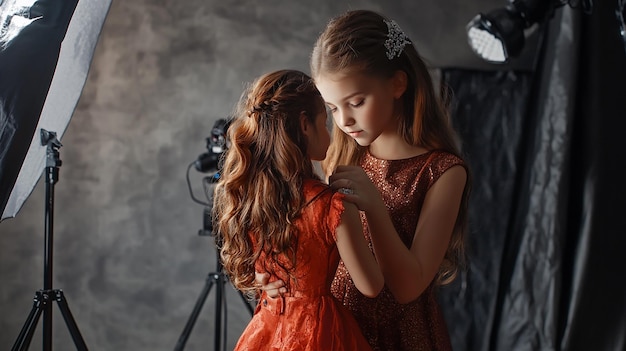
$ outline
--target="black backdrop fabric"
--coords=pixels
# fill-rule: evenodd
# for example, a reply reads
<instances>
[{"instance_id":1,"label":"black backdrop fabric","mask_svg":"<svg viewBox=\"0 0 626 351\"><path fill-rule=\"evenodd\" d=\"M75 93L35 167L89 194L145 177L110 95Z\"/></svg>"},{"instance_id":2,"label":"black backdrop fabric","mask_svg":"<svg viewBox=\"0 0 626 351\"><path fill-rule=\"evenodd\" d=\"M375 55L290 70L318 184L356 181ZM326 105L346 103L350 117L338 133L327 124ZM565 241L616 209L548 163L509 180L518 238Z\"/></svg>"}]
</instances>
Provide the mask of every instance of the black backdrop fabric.
<instances>
[{"instance_id":1,"label":"black backdrop fabric","mask_svg":"<svg viewBox=\"0 0 626 351\"><path fill-rule=\"evenodd\" d=\"M456 70L446 70L442 77L454 91L455 97L453 107L454 121L463 141L463 148L471 173L472 185L469 209L470 222L467 237L468 269L450 286L445 286L441 292L442 305L448 322L454 350L488 350L488 331L492 328L497 310L502 306L496 304L495 297L499 289L498 284L502 258L509 239L511 217L515 212L519 176L522 172L521 157L524 140L526 106L530 96L531 74L523 72L509 72L505 71L487 72Z\"/></svg>"},{"instance_id":2,"label":"black backdrop fabric","mask_svg":"<svg viewBox=\"0 0 626 351\"><path fill-rule=\"evenodd\" d=\"M616 14L617 2L595 2L591 14L569 6L558 10L545 31L534 72L497 71L471 71L448 68L443 70L442 79L454 92L452 108L453 121L458 128L473 177L468 243L469 269L453 285L442 288L441 298L455 350L626 350L626 175L624 135L626 128L626 46L620 34Z\"/></svg>"}]
</instances>

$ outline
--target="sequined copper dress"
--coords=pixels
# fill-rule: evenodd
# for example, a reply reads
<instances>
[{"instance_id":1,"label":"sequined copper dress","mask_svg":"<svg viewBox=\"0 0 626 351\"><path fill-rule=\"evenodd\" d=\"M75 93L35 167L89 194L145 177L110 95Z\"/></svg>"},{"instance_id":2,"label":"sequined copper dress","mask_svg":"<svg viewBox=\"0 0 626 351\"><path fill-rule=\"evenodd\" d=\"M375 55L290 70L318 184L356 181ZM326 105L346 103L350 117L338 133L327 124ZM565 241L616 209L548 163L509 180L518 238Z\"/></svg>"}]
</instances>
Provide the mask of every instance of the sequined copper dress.
<instances>
[{"instance_id":1,"label":"sequined copper dress","mask_svg":"<svg viewBox=\"0 0 626 351\"><path fill-rule=\"evenodd\" d=\"M271 277L271 281L279 278L288 283L289 292L282 297L272 299L262 294L252 319L241 335L235 350L308 350L312 351L333 350L371 350L356 321L349 311L331 294L330 286L340 259L335 240L335 230L339 223L344 207L342 201L344 194L334 193L320 181L305 181L303 188L308 204L305 208L301 217L294 222L299 230L296 267L292 273L293 278L289 279L284 272L277 271L278 277ZM269 267L277 268L272 262L261 256L256 265L257 271L268 271L262 264L265 260Z\"/></svg>"},{"instance_id":2,"label":"sequined copper dress","mask_svg":"<svg viewBox=\"0 0 626 351\"><path fill-rule=\"evenodd\" d=\"M413 302L406 304L398 304L386 286L376 298L367 298L356 289L344 265L340 263L331 289L333 294L349 308L359 323L363 332L373 349L378 351L451 350L451 346L448 331L435 295L436 287L432 284ZM407 247L411 245L417 224L419 214L427 191L447 169L456 165L465 165L461 159L449 153L438 151L431 151L418 156L401 160L379 160L366 152L360 164L379 190L387 207L396 230ZM370 240L365 219L362 215L366 238Z\"/></svg>"}]
</instances>

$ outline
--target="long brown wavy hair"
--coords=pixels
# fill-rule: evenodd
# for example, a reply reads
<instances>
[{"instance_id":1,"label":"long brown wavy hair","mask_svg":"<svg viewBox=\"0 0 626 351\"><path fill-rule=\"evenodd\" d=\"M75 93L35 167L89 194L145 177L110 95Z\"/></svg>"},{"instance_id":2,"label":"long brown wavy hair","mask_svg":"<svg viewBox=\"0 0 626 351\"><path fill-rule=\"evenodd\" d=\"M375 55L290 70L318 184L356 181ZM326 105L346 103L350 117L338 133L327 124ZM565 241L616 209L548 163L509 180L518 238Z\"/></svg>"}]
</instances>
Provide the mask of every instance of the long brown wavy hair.
<instances>
[{"instance_id":1,"label":"long brown wavy hair","mask_svg":"<svg viewBox=\"0 0 626 351\"><path fill-rule=\"evenodd\" d=\"M302 187L303 180L308 178L319 179L307 154L307 143L301 129L301 115L305 116L313 126L316 116L325 111L324 102L308 74L293 70L281 70L261 76L244 91L227 132L228 148L222 160L221 175L215 189L213 213L223 267L236 288L250 295L254 295L255 262L263 254L288 273L295 265L295 249L297 245L297 233L291 223L299 215L304 202ZM265 267L266 271L272 273L274 267Z\"/></svg>"},{"instance_id":2,"label":"long brown wavy hair","mask_svg":"<svg viewBox=\"0 0 626 351\"><path fill-rule=\"evenodd\" d=\"M375 12L367 10L353 10L331 19L316 42L310 58L311 73L314 79L324 74L363 74L374 77L391 78L398 69L406 73L408 80L407 88L402 97L402 109L398 132L408 144L423 147L430 150L440 149L461 157L459 141L450 121L447 107L436 91L428 68L412 43L405 46L400 56L389 60L386 55L385 42L388 38L387 18ZM469 174L452 238L437 278L439 283L444 284L451 282L456 276L458 271L465 263L464 235L467 225L467 204L469 195L470 183ZM331 144L322 167L326 174L330 174L337 165L347 164L356 165L368 148L359 145L334 124Z\"/></svg>"}]
</instances>

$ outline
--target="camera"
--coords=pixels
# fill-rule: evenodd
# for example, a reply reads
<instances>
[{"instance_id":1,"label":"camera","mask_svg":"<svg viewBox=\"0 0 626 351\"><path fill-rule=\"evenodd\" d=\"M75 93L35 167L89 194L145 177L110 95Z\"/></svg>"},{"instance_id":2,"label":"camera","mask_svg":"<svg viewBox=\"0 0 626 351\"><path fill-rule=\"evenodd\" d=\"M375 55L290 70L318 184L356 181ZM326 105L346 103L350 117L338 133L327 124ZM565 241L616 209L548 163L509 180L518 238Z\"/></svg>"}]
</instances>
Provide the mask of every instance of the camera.
<instances>
[{"instance_id":1,"label":"camera","mask_svg":"<svg viewBox=\"0 0 626 351\"><path fill-rule=\"evenodd\" d=\"M221 118L216 121L211 131L211 135L206 138L207 148L208 152L204 153L198 157L194 164L197 170L204 173L213 172L217 172L221 156L227 149L226 133L231 121L229 120Z\"/></svg>"},{"instance_id":2,"label":"camera","mask_svg":"<svg viewBox=\"0 0 626 351\"><path fill-rule=\"evenodd\" d=\"M209 236L213 235L213 219L212 212L214 188L214 184L218 181L220 176L219 169L221 158L223 154L227 149L227 142L226 133L230 124L230 119L222 119L217 120L214 124L209 137L206 138L206 144L207 152L200 155L194 163L196 170L203 173L212 173L203 179L205 191L208 200L203 212L203 227L199 230L198 235L205 236Z\"/></svg>"}]
</instances>

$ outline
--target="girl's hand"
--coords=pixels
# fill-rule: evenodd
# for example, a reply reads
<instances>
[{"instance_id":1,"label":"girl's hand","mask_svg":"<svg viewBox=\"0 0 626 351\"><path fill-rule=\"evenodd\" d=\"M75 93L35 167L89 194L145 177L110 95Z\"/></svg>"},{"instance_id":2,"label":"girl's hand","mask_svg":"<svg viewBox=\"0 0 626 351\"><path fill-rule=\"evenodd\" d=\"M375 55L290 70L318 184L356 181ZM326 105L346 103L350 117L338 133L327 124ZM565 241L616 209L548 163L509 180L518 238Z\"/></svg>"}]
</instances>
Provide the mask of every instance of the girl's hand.
<instances>
[{"instance_id":1,"label":"girl's hand","mask_svg":"<svg viewBox=\"0 0 626 351\"><path fill-rule=\"evenodd\" d=\"M345 200L355 204L359 210L367 212L376 208L375 206L380 205L382 199L378 190L374 185L361 167L355 166L338 166L329 178L329 184L331 188L345 194Z\"/></svg>"},{"instance_id":2,"label":"girl's hand","mask_svg":"<svg viewBox=\"0 0 626 351\"><path fill-rule=\"evenodd\" d=\"M287 292L287 290L284 286L284 282L280 279L270 283L269 280L270 276L269 273L263 273L255 272L255 283L257 287L261 290L265 291L267 295L271 298L277 298L282 294Z\"/></svg>"}]
</instances>

